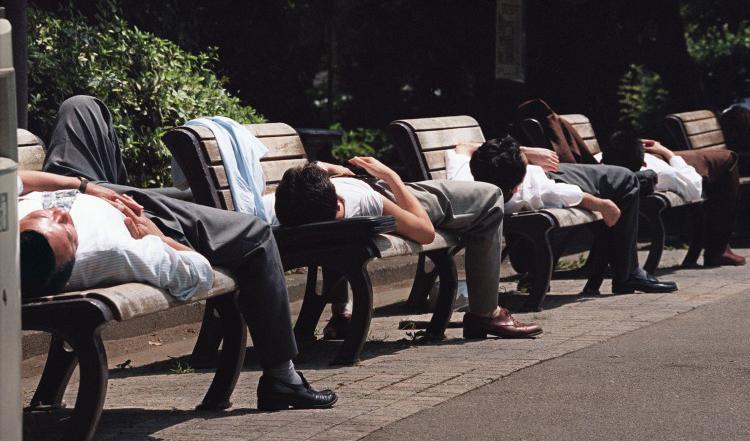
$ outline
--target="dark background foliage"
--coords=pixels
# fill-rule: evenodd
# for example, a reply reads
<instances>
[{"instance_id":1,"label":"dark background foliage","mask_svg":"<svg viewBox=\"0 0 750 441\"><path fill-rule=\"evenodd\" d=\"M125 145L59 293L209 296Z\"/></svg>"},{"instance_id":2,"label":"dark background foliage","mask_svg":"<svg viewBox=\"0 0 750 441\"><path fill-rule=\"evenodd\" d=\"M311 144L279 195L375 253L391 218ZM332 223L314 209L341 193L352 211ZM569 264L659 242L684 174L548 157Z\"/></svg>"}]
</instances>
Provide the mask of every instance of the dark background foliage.
<instances>
[{"instance_id":1,"label":"dark background foliage","mask_svg":"<svg viewBox=\"0 0 750 441\"><path fill-rule=\"evenodd\" d=\"M750 15L746 0L562 0L526 0L526 81L522 83L494 79L495 0L271 0L257 1L235 0L118 0L122 15L131 24L172 41L193 54L216 46L218 61L212 68L228 80L227 88L270 120L285 121L297 127L340 125L349 130L356 128L381 129L395 118L459 114L475 115L489 136L501 133L512 119L516 107L523 99L541 97L561 113L584 113L591 116L601 138L624 125L658 138L664 113L702 108L721 109L740 97L749 95L748 78L750 39L747 32ZM70 4L93 22L108 7L104 0L71 0ZM32 5L47 10L59 10L59 3L51 0L32 0ZM381 134L349 136L351 140L383 139Z\"/></svg>"}]
</instances>

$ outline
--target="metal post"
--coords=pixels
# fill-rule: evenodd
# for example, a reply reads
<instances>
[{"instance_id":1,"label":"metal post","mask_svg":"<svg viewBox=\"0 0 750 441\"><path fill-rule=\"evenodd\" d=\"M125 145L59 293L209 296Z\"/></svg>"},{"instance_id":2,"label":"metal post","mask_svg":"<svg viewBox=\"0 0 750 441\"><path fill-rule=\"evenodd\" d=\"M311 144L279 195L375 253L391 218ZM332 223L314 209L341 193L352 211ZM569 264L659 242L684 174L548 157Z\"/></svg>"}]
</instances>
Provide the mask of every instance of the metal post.
<instances>
[{"instance_id":1,"label":"metal post","mask_svg":"<svg viewBox=\"0 0 750 441\"><path fill-rule=\"evenodd\" d=\"M14 57L13 64L16 74L16 88L17 120L19 128L28 128L27 123L28 93L28 68L27 31L28 27L27 14L27 0L6 0L7 17L14 29L12 41L12 46Z\"/></svg>"},{"instance_id":2,"label":"metal post","mask_svg":"<svg viewBox=\"0 0 750 441\"><path fill-rule=\"evenodd\" d=\"M22 436L21 391L20 383L21 345L21 308L20 303L18 255L16 161L17 157L16 107L14 73L12 61L11 36L11 25L6 19L0 19L0 398L0 425L2 432L0 437L4 441L20 441Z\"/></svg>"}]
</instances>

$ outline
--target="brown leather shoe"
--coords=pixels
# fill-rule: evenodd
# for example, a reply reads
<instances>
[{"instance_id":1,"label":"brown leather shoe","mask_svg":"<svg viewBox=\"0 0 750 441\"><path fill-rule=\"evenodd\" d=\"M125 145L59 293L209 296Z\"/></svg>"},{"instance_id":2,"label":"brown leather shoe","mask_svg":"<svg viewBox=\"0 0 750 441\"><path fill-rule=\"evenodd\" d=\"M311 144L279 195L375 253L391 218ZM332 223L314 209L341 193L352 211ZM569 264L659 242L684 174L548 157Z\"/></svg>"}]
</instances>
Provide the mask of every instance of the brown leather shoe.
<instances>
[{"instance_id":1,"label":"brown leather shoe","mask_svg":"<svg viewBox=\"0 0 750 441\"><path fill-rule=\"evenodd\" d=\"M734 253L729 249L721 255L716 257L704 257L704 267L732 266L741 266L746 264L746 260L745 258Z\"/></svg>"},{"instance_id":2,"label":"brown leather shoe","mask_svg":"<svg viewBox=\"0 0 750 441\"><path fill-rule=\"evenodd\" d=\"M528 338L536 336L543 332L540 326L536 324L530 324L519 322L513 318L506 309L501 308L500 312L495 318L482 317L468 312L464 315L463 324L463 334L465 339L473 339L486 338L488 334L494 335L503 338Z\"/></svg>"},{"instance_id":3,"label":"brown leather shoe","mask_svg":"<svg viewBox=\"0 0 750 441\"><path fill-rule=\"evenodd\" d=\"M323 336L324 340L340 340L345 339L349 331L351 323L352 317L350 313L343 314L333 314L323 331Z\"/></svg>"}]
</instances>

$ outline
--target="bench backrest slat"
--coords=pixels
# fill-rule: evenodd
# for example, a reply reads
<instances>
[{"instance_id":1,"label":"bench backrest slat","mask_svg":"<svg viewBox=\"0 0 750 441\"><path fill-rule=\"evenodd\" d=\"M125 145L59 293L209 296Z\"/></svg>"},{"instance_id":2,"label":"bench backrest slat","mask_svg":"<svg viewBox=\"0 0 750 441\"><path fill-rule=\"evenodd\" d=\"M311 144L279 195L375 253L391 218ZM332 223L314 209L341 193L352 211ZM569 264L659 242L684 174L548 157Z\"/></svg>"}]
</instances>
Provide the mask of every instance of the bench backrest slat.
<instances>
[{"instance_id":1,"label":"bench backrest slat","mask_svg":"<svg viewBox=\"0 0 750 441\"><path fill-rule=\"evenodd\" d=\"M411 174L410 180L446 179L445 162L445 150L454 149L457 144L464 143L480 143L486 141L481 128L475 119L469 116L456 116L400 120L392 122L389 126L388 130Z\"/></svg>"},{"instance_id":2,"label":"bench backrest slat","mask_svg":"<svg viewBox=\"0 0 750 441\"><path fill-rule=\"evenodd\" d=\"M726 147L725 137L720 124L714 113L709 110L699 110L697 111L686 112L667 115L665 121L666 127L672 138L676 148L683 149L697 149L709 147Z\"/></svg>"},{"instance_id":3,"label":"bench backrest slat","mask_svg":"<svg viewBox=\"0 0 750 441\"><path fill-rule=\"evenodd\" d=\"M593 155L597 154L601 152L601 148L596 137L593 127L588 118L582 114L568 114L559 116L572 125L584 141L590 152Z\"/></svg>"},{"instance_id":4,"label":"bench backrest slat","mask_svg":"<svg viewBox=\"0 0 750 441\"><path fill-rule=\"evenodd\" d=\"M234 210L235 206L231 193L226 173L217 142L212 131L204 126L190 126L173 129L165 135L165 142L183 168L194 195L196 202L224 209ZM265 194L273 192L287 169L307 163L307 159L301 139L293 128L283 123L246 124L245 127L263 143L269 150L268 154L260 160L266 181ZM186 132L191 132L197 140L197 145L192 145L191 140L186 137Z\"/></svg>"},{"instance_id":5,"label":"bench backrest slat","mask_svg":"<svg viewBox=\"0 0 750 441\"><path fill-rule=\"evenodd\" d=\"M45 152L43 144L39 138L30 132L23 129L17 129L18 149L18 165L20 170L27 170L38 171L42 170L45 158Z\"/></svg>"}]
</instances>

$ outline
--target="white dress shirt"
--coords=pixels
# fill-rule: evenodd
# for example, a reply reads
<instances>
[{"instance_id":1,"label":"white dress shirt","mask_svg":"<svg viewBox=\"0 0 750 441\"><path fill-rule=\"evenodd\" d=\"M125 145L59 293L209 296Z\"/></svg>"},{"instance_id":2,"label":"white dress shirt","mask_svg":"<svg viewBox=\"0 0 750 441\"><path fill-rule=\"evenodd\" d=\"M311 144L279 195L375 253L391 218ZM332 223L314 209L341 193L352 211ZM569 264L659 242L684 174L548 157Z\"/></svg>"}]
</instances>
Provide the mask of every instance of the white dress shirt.
<instances>
[{"instance_id":1,"label":"white dress shirt","mask_svg":"<svg viewBox=\"0 0 750 441\"><path fill-rule=\"evenodd\" d=\"M559 208L572 207L580 204L583 198L583 191L575 185L556 182L548 177L541 167L528 164L526 174L518 190L504 206L506 213L513 213L521 211L536 210L546 208ZM469 164L471 159L468 155L457 153L453 150L447 150L445 155L447 180L454 180L474 181Z\"/></svg>"},{"instance_id":2,"label":"white dress shirt","mask_svg":"<svg viewBox=\"0 0 750 441\"><path fill-rule=\"evenodd\" d=\"M673 191L689 202L700 201L702 193L702 178L693 167L687 164L681 156L674 155L668 163L658 156L649 153L645 153L644 158L645 166L640 170L653 170L657 175L657 182L655 188L658 191ZM601 161L602 153L595 155L597 160Z\"/></svg>"},{"instance_id":3,"label":"white dress shirt","mask_svg":"<svg viewBox=\"0 0 750 441\"><path fill-rule=\"evenodd\" d=\"M124 214L102 199L84 194L77 194L69 211L78 235L79 243L76 253L76 261L66 290L80 290L88 288L132 282L144 282L164 289L179 300L187 300L196 293L210 289L213 283L213 270L205 257L195 251L176 251L154 235L148 235L140 239L133 239L124 223ZM19 197L18 206L19 219L34 211L43 209L44 192L33 192Z\"/></svg>"}]
</instances>

